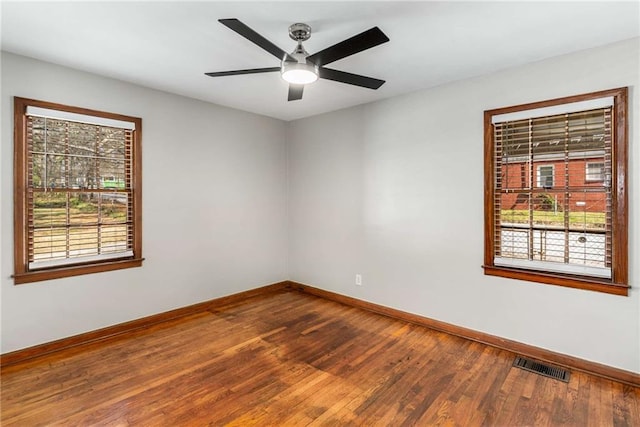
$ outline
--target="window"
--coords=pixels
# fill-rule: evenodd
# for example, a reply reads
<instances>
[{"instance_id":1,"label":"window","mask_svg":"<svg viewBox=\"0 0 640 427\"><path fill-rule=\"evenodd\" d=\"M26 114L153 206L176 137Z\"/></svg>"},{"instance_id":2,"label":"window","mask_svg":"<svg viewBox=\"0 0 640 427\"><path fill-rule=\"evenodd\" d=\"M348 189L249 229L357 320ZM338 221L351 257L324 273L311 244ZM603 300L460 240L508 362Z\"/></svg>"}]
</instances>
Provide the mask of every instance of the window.
<instances>
[{"instance_id":1,"label":"window","mask_svg":"<svg viewBox=\"0 0 640 427\"><path fill-rule=\"evenodd\" d=\"M595 182L604 181L605 173L605 164L602 162L594 162L590 163L586 163L585 176L585 180L588 182Z\"/></svg>"},{"instance_id":2,"label":"window","mask_svg":"<svg viewBox=\"0 0 640 427\"><path fill-rule=\"evenodd\" d=\"M540 188L552 188L554 185L554 165L538 165L537 168L537 186Z\"/></svg>"},{"instance_id":3,"label":"window","mask_svg":"<svg viewBox=\"0 0 640 427\"><path fill-rule=\"evenodd\" d=\"M141 243L141 156L140 149L141 119L117 114L107 113L15 97L14 101L15 127L14 209L15 247L15 284L139 266L142 264Z\"/></svg>"},{"instance_id":4,"label":"window","mask_svg":"<svg viewBox=\"0 0 640 427\"><path fill-rule=\"evenodd\" d=\"M627 87L588 94L518 106L485 111L485 274L624 295L628 295L627 238Z\"/></svg>"}]
</instances>

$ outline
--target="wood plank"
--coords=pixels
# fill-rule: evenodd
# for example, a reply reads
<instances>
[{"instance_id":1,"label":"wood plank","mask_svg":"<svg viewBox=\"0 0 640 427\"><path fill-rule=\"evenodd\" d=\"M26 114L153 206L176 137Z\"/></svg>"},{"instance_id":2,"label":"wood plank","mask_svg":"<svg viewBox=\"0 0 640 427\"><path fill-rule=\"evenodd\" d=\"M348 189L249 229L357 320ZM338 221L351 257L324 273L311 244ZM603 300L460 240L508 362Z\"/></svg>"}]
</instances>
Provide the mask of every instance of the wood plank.
<instances>
[{"instance_id":1,"label":"wood plank","mask_svg":"<svg viewBox=\"0 0 640 427\"><path fill-rule=\"evenodd\" d=\"M0 358L0 364L3 369L9 366L58 351L110 338L142 329L177 318L239 302L244 302L247 298L283 289L288 286L289 282L285 281L234 294L160 313L77 335L11 352L2 354Z\"/></svg>"},{"instance_id":2,"label":"wood plank","mask_svg":"<svg viewBox=\"0 0 640 427\"><path fill-rule=\"evenodd\" d=\"M2 426L47 425L316 425L399 425L634 425L640 412L640 389L575 371L568 384L512 367L513 353L403 321L295 291L281 289L267 294L255 295L244 302L235 301L107 339L76 346L14 365L2 371L1 420Z\"/></svg>"},{"instance_id":3,"label":"wood plank","mask_svg":"<svg viewBox=\"0 0 640 427\"><path fill-rule=\"evenodd\" d=\"M310 294L351 306L360 308L394 318L413 323L432 329L516 353L542 361L620 382L636 387L640 387L640 374L567 355L470 329L380 305L339 294L296 282L289 282L289 287Z\"/></svg>"}]
</instances>

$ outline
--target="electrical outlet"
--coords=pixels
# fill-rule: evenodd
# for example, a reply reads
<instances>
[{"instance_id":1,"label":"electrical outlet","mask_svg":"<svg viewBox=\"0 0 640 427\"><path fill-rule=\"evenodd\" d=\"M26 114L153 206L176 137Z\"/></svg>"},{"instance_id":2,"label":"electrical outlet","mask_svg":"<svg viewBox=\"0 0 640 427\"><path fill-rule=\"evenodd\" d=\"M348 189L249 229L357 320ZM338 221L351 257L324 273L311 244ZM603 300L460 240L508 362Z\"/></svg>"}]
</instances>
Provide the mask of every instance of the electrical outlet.
<instances>
[{"instance_id":1,"label":"electrical outlet","mask_svg":"<svg viewBox=\"0 0 640 427\"><path fill-rule=\"evenodd\" d=\"M356 274L355 277L355 283L357 286L361 286L362 284L362 276L360 274Z\"/></svg>"}]
</instances>

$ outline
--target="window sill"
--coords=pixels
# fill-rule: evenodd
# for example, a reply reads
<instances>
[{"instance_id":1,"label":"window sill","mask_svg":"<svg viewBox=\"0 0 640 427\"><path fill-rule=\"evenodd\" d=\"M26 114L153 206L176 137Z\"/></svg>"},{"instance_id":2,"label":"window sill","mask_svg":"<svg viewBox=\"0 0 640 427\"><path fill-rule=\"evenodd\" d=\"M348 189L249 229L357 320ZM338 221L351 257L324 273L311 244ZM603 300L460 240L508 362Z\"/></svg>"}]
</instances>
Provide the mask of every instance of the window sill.
<instances>
[{"instance_id":1,"label":"window sill","mask_svg":"<svg viewBox=\"0 0 640 427\"><path fill-rule=\"evenodd\" d=\"M507 267L502 267L483 265L485 275L495 276L515 279L547 284L587 290L623 296L628 296L629 285L615 284L609 280L568 275L529 270L516 269Z\"/></svg>"},{"instance_id":2,"label":"window sill","mask_svg":"<svg viewBox=\"0 0 640 427\"><path fill-rule=\"evenodd\" d=\"M79 265L51 268L14 274L13 276L15 285L41 281L81 275L115 270L138 267L142 266L143 258L138 258L134 259L124 259L86 265Z\"/></svg>"}]
</instances>

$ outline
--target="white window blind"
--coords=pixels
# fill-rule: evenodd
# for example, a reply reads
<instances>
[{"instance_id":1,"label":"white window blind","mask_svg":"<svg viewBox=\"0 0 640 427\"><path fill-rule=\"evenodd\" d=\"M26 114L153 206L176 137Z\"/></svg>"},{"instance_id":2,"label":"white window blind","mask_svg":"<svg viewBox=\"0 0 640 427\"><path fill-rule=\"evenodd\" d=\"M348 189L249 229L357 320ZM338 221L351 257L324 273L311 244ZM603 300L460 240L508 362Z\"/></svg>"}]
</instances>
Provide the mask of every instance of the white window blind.
<instances>
[{"instance_id":1,"label":"white window blind","mask_svg":"<svg viewBox=\"0 0 640 427\"><path fill-rule=\"evenodd\" d=\"M26 132L27 152L27 196L28 268L35 269L63 265L129 257L133 256L132 143L135 124L122 121L67 112L34 107L28 107L27 112Z\"/></svg>"},{"instance_id":2,"label":"white window blind","mask_svg":"<svg viewBox=\"0 0 640 427\"><path fill-rule=\"evenodd\" d=\"M494 265L597 277L611 278L611 257L612 227L611 220L612 126L612 99L604 98L595 102L566 104L566 110L560 114L562 105L545 110L552 115L541 115L540 109L494 116L494 198L493 205L494 237ZM602 180L585 179L585 171L589 165L599 165L598 173L602 175ZM595 166L591 166L593 177L596 173ZM583 110L585 106L598 108Z\"/></svg>"}]
</instances>

